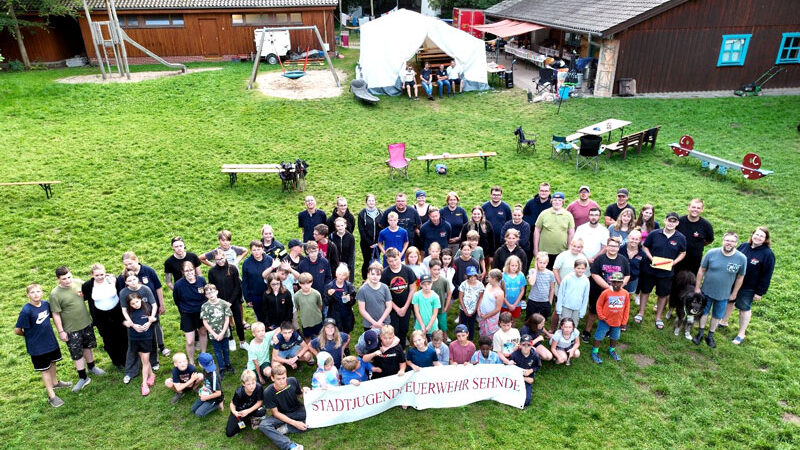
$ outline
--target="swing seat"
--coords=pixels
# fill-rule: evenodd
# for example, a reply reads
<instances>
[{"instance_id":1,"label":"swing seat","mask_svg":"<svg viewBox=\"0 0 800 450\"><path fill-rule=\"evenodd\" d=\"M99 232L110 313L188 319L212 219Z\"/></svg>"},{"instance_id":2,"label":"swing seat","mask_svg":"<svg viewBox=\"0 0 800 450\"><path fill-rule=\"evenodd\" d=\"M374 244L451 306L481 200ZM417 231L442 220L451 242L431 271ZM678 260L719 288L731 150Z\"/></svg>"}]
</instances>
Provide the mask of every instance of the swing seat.
<instances>
[{"instance_id":1,"label":"swing seat","mask_svg":"<svg viewBox=\"0 0 800 450\"><path fill-rule=\"evenodd\" d=\"M284 77L291 79L298 79L302 77L306 74L304 71L288 71L283 74Z\"/></svg>"}]
</instances>

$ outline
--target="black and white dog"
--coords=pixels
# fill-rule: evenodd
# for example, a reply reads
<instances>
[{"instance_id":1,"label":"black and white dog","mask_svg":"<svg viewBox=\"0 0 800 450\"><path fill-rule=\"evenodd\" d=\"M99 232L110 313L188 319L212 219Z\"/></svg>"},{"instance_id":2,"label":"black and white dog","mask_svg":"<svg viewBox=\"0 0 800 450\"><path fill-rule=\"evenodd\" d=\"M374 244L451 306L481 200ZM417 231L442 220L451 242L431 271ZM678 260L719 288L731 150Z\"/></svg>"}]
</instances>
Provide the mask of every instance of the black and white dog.
<instances>
[{"instance_id":1,"label":"black and white dog","mask_svg":"<svg viewBox=\"0 0 800 450\"><path fill-rule=\"evenodd\" d=\"M684 336L688 339L692 339L691 330L696 318L699 321L706 305L706 300L704 295L695 293L696 275L688 271L681 271L673 277L672 286L669 301L670 308L675 308L676 312L674 335L679 337L681 328L685 325Z\"/></svg>"}]
</instances>

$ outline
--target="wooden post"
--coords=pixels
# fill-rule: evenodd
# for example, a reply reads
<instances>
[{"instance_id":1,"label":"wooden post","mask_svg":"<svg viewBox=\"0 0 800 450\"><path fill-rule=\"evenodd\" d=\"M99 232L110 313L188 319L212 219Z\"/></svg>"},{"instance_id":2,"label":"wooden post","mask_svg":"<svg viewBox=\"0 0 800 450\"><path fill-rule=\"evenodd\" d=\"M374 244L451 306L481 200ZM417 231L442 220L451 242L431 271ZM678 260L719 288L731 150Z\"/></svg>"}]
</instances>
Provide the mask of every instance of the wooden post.
<instances>
[{"instance_id":1,"label":"wooden post","mask_svg":"<svg viewBox=\"0 0 800 450\"><path fill-rule=\"evenodd\" d=\"M115 5L113 0L107 0L107 3L112 14L109 16L110 26L114 28L113 32L116 38L118 45L121 50L121 60L123 67L123 72L130 81L130 72L125 44L123 37L123 34L118 18Z\"/></svg>"},{"instance_id":2,"label":"wooden post","mask_svg":"<svg viewBox=\"0 0 800 450\"><path fill-rule=\"evenodd\" d=\"M337 87L341 87L341 85L331 60L329 56L327 51L323 51L323 54L328 64L335 81ZM323 45L322 40L318 28L314 24L313 29L321 45Z\"/></svg>"},{"instance_id":3,"label":"wooden post","mask_svg":"<svg viewBox=\"0 0 800 450\"><path fill-rule=\"evenodd\" d=\"M106 76L103 59L100 54L97 44L97 39L95 36L95 30L91 19L90 12L87 5L86 0L82 0L83 5L91 37L92 35L92 42L95 54L98 61L98 66L100 67L102 79L105 80ZM110 67L109 70L110 73Z\"/></svg>"},{"instance_id":4,"label":"wooden post","mask_svg":"<svg viewBox=\"0 0 800 450\"><path fill-rule=\"evenodd\" d=\"M13 23L13 33L17 41L23 63L26 69L30 69L31 67L30 61L24 44L24 38L21 32L12 2L9 2L8 12Z\"/></svg>"},{"instance_id":5,"label":"wooden post","mask_svg":"<svg viewBox=\"0 0 800 450\"><path fill-rule=\"evenodd\" d=\"M262 28L262 34L261 39L259 45L257 49L257 53L254 59L254 63L250 79L247 88L248 90L252 89L253 84L257 74L258 67L260 62L261 56L266 34L267 33L266 28Z\"/></svg>"}]
</instances>

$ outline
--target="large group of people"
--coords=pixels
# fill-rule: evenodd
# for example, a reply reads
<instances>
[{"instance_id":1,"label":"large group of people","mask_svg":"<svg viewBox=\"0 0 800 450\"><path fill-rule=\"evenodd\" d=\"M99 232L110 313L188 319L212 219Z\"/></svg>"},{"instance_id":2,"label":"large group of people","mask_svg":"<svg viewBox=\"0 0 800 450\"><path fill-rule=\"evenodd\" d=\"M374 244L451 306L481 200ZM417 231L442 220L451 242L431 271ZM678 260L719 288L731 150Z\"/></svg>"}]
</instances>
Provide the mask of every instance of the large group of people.
<instances>
[{"instance_id":1,"label":"large group of people","mask_svg":"<svg viewBox=\"0 0 800 450\"><path fill-rule=\"evenodd\" d=\"M703 250L715 241L714 228L703 216L704 202L693 198L685 215L667 211L661 224L652 204L644 204L637 215L626 188L619 188L616 199L602 211L587 185L579 187L577 199L567 204L564 192L552 192L549 183L541 183L536 196L523 205L508 206L498 185L490 188L490 199L465 211L456 192L448 192L441 209L428 203L425 191L417 191L412 205L403 192L395 195L394 204L381 211L373 194L366 194L364 206L356 216L350 212L346 198L338 197L330 215L319 209L313 195L305 196L305 208L297 214L298 231L282 230L284 236L297 236L282 244L268 223L247 246L232 245L231 231L218 231L218 247L198 254L188 251L183 237L174 237L164 267L164 282L171 293L185 340L185 351L172 353L164 341L163 318L167 311L161 277L129 250L121 256L122 273L114 278L100 262L91 266L87 282L76 280L67 266L55 268L56 282L46 302L42 286L31 283L14 331L24 339L35 370L40 371L53 408L65 404L54 390L70 386L77 393L92 381L89 376L106 374L95 362L95 326L111 363L122 373L126 385L141 374L141 395L149 395L160 367L159 356L172 357L172 374L164 382L177 404L186 393L198 392L191 411L200 417L224 409L221 379L234 371L229 352L239 347L247 352L247 366L231 402L226 434L232 437L248 424L256 426L282 449L296 446L285 434L304 430L303 389L287 372L305 363L318 366L311 383L313 388L361 382L436 365L490 363L515 364L523 369L529 404L533 380L542 360L568 365L581 355L580 345L591 343L591 360L602 363L599 347L608 336L610 359L620 361L617 345L634 309L634 323L642 323L651 291L656 293L655 329L662 329L671 312L669 300L678 271L693 273L697 283L689 288L706 299L694 343L715 347L714 333L727 323L733 309L739 310L739 330L732 344L744 342L753 304L767 293L775 263L768 228L759 225L742 244L734 231L724 233L721 247ZM79 376L76 384L58 380L54 364L62 358L59 340L65 343ZM361 250L361 285L355 284L356 248ZM255 322L247 324L244 305L253 310ZM454 334L448 334L448 322L455 324Z\"/></svg>"}]
</instances>

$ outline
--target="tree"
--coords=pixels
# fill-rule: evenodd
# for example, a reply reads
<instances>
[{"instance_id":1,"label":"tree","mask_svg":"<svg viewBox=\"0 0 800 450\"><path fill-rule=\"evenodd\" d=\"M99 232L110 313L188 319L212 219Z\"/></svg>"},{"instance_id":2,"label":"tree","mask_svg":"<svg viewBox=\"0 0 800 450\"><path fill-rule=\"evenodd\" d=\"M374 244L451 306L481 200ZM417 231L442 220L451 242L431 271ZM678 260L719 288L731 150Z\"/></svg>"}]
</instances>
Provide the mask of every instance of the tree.
<instances>
[{"instance_id":1,"label":"tree","mask_svg":"<svg viewBox=\"0 0 800 450\"><path fill-rule=\"evenodd\" d=\"M486 9L498 3L503 0L429 0L429 3L432 8L440 8L442 12L442 17L448 17L452 12L452 8L456 7L470 9Z\"/></svg>"},{"instance_id":2,"label":"tree","mask_svg":"<svg viewBox=\"0 0 800 450\"><path fill-rule=\"evenodd\" d=\"M78 5L76 0L0 0L0 32L7 28L18 44L23 64L29 70L31 66L25 46L22 28L37 28L44 29L49 25L49 16L62 16L69 15L74 16ZM19 16L27 17L33 15L40 17L43 21L28 20Z\"/></svg>"}]
</instances>

